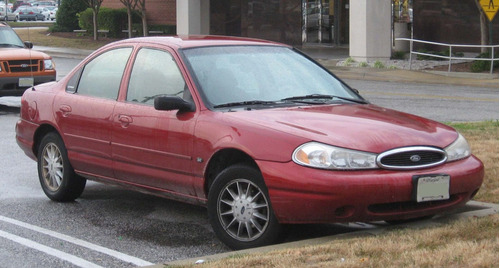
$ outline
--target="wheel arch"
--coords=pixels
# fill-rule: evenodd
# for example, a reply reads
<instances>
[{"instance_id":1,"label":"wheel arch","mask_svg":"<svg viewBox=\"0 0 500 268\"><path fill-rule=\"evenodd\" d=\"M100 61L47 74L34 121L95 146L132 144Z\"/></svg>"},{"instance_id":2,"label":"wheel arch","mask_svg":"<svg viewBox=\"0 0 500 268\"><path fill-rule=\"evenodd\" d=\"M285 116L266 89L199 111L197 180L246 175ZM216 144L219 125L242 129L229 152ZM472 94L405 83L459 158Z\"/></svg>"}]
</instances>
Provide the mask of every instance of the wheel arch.
<instances>
[{"instance_id":1,"label":"wheel arch","mask_svg":"<svg viewBox=\"0 0 500 268\"><path fill-rule=\"evenodd\" d=\"M57 135L61 136L59 132L58 132L56 128L49 124L43 124L39 126L34 135L33 140L33 152L35 156L37 156L39 147L41 141L45 135L51 132L55 132Z\"/></svg>"},{"instance_id":2,"label":"wheel arch","mask_svg":"<svg viewBox=\"0 0 500 268\"><path fill-rule=\"evenodd\" d=\"M209 161L205 173L205 179L204 190L207 197L211 186L218 174L228 167L237 164L244 164L252 167L256 169L260 172L260 170L257 164L253 158L249 155L242 151L237 149L228 148L219 151L215 153Z\"/></svg>"}]
</instances>

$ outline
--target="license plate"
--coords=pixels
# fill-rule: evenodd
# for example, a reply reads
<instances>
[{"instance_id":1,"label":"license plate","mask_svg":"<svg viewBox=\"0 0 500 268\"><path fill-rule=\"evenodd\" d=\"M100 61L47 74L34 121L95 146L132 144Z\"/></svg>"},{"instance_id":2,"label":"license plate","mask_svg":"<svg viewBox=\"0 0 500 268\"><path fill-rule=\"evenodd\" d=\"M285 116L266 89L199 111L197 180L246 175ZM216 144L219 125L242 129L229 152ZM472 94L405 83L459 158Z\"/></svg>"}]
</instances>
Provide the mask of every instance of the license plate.
<instances>
[{"instance_id":1,"label":"license plate","mask_svg":"<svg viewBox=\"0 0 500 268\"><path fill-rule=\"evenodd\" d=\"M34 79L30 77L26 78L19 78L19 84L18 82L19 87L30 87L34 85Z\"/></svg>"},{"instance_id":2,"label":"license plate","mask_svg":"<svg viewBox=\"0 0 500 268\"><path fill-rule=\"evenodd\" d=\"M422 176L413 176L414 186L414 195L417 202L423 202L439 200L445 200L449 199L450 175L426 175Z\"/></svg>"}]
</instances>

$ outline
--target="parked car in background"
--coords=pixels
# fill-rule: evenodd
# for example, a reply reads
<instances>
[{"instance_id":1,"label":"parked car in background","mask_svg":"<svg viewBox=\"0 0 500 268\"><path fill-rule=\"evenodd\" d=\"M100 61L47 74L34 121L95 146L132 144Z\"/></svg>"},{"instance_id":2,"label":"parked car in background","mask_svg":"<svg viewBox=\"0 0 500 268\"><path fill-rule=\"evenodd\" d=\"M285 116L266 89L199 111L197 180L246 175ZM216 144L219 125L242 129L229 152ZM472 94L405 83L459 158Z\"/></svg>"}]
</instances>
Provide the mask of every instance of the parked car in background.
<instances>
[{"instance_id":1,"label":"parked car in background","mask_svg":"<svg viewBox=\"0 0 500 268\"><path fill-rule=\"evenodd\" d=\"M17 9L21 6L31 6L31 4L26 1L19 0L17 1L13 4L12 12L13 10L13 12L17 11Z\"/></svg>"},{"instance_id":2,"label":"parked car in background","mask_svg":"<svg viewBox=\"0 0 500 268\"><path fill-rule=\"evenodd\" d=\"M217 237L231 248L238 249L260 246L278 242L283 224L413 220L428 217L463 206L478 192L483 180L484 168L480 160L473 156L465 138L452 128L438 122L373 105L319 64L290 46L262 40L217 36L137 38L119 41L102 47L84 60L60 81L42 84L25 91L21 101L20 119L16 126L16 142L30 158L37 161L38 174L42 189L51 200L63 202L75 200L83 193L87 179L121 185L144 192L207 207L209 220Z\"/></svg>"},{"instance_id":3,"label":"parked car in background","mask_svg":"<svg viewBox=\"0 0 500 268\"><path fill-rule=\"evenodd\" d=\"M4 6L0 6L0 20L7 21L16 21L16 14L13 13L9 7Z\"/></svg>"},{"instance_id":4,"label":"parked car in background","mask_svg":"<svg viewBox=\"0 0 500 268\"><path fill-rule=\"evenodd\" d=\"M33 43L27 42L23 42L15 32L4 22L0 22L0 96L11 95L21 95L28 88L33 85L37 85L44 82L55 81L56 77L55 65L51 57L44 53L32 50Z\"/></svg>"},{"instance_id":5,"label":"parked car in background","mask_svg":"<svg viewBox=\"0 0 500 268\"><path fill-rule=\"evenodd\" d=\"M38 8L29 6L20 6L15 12L17 21L30 21L45 20L45 17Z\"/></svg>"},{"instance_id":6,"label":"parked car in background","mask_svg":"<svg viewBox=\"0 0 500 268\"><path fill-rule=\"evenodd\" d=\"M42 9L42 13L44 16L45 20L55 20L56 18L56 13L58 9L57 7L53 6L47 6Z\"/></svg>"},{"instance_id":7,"label":"parked car in background","mask_svg":"<svg viewBox=\"0 0 500 268\"><path fill-rule=\"evenodd\" d=\"M31 5L34 6L44 7L49 6L56 6L56 3L52 1L38 1L36 2L32 2Z\"/></svg>"}]
</instances>

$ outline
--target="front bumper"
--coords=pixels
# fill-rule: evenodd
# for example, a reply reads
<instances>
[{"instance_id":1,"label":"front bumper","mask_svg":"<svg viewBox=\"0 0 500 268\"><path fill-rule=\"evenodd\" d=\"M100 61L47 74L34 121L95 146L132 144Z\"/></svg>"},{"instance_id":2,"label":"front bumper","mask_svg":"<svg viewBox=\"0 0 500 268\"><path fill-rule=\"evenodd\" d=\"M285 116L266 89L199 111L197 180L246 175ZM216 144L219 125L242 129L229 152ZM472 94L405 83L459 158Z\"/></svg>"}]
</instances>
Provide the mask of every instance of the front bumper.
<instances>
[{"instance_id":1,"label":"front bumper","mask_svg":"<svg viewBox=\"0 0 500 268\"><path fill-rule=\"evenodd\" d=\"M0 96L21 96L28 87L19 87L19 76L15 77L0 77ZM54 81L56 80L56 76L55 71L53 75L34 76L34 85L36 85L48 82Z\"/></svg>"},{"instance_id":2,"label":"front bumper","mask_svg":"<svg viewBox=\"0 0 500 268\"><path fill-rule=\"evenodd\" d=\"M483 164L476 157L472 156L465 159L449 163L433 168L409 171L374 170L356 171L333 171L308 168L300 166L292 162L282 163L259 161L258 163L266 183L275 215L281 223L320 223L388 220L399 220L415 218L437 214L462 206L476 194L482 183L484 174ZM413 175L425 175L428 174L450 174L450 196L448 200L416 203L412 196L413 186L412 179Z\"/></svg>"}]
</instances>

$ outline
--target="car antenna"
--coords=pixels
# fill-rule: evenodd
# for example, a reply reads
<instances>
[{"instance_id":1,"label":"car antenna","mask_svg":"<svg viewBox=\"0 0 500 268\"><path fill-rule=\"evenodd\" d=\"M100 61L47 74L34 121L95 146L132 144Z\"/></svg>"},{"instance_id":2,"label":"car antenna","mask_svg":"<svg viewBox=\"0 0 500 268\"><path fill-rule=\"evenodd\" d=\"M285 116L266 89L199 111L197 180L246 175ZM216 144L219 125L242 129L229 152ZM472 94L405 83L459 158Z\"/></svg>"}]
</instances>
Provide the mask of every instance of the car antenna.
<instances>
[{"instance_id":1,"label":"car antenna","mask_svg":"<svg viewBox=\"0 0 500 268\"><path fill-rule=\"evenodd\" d=\"M31 87L33 91L35 90L34 85L33 65L32 54L32 45L30 45L29 47L28 45L29 51L29 56L30 62L29 60L31 80L32 82L30 87ZM28 33L28 40L32 40L31 39L30 34L30 28L29 26L27 27ZM27 46L26 44L23 45ZM38 65L40 64L38 63L37 63ZM32 41L28 41L30 42Z\"/></svg>"}]
</instances>

